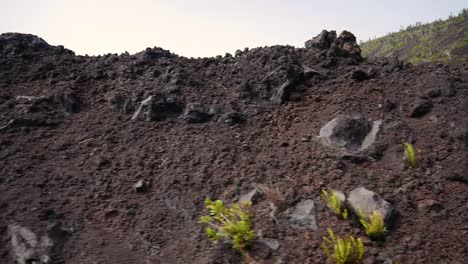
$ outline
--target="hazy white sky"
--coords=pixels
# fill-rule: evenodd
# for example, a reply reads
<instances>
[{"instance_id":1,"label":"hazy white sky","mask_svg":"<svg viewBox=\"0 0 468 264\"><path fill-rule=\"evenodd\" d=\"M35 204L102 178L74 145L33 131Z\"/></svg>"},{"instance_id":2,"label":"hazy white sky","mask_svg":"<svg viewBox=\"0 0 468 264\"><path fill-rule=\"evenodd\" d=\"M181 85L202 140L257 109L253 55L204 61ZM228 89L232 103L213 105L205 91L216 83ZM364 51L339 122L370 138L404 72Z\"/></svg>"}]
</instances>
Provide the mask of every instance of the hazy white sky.
<instances>
[{"instance_id":1,"label":"hazy white sky","mask_svg":"<svg viewBox=\"0 0 468 264\"><path fill-rule=\"evenodd\" d=\"M468 5L467 0L395 0L389 1L367 0L325 1L301 0L169 0L0 0L0 33L9 32L31 33L40 36L52 45L63 45L79 54L95 55L109 53L138 52L147 47L159 46L183 56L213 56L245 48L278 44L287 44L302 47L304 42L324 29L341 31L345 29L354 33L359 39L363 40L397 30L403 25L413 24L417 21L426 22L441 18L445 18L451 13L455 14Z\"/></svg>"}]
</instances>

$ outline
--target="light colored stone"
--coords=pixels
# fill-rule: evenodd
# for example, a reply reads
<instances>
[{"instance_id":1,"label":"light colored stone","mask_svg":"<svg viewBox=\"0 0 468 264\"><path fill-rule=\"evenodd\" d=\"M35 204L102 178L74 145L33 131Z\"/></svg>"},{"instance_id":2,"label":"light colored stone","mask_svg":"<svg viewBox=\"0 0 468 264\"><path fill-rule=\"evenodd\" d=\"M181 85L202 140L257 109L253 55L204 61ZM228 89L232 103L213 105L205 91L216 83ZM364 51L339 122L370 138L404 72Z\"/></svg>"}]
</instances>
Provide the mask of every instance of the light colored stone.
<instances>
[{"instance_id":1,"label":"light colored stone","mask_svg":"<svg viewBox=\"0 0 468 264\"><path fill-rule=\"evenodd\" d=\"M136 190L134 191L138 193L140 192L144 192L146 189L147 185L145 181L144 180L140 180L138 181L134 184L133 189Z\"/></svg>"},{"instance_id":2,"label":"light colored stone","mask_svg":"<svg viewBox=\"0 0 468 264\"><path fill-rule=\"evenodd\" d=\"M309 199L308 200L304 200L292 207L283 212L278 218L279 222L281 223L290 225L296 228L309 229L316 230L317 226L315 212L315 204L313 200Z\"/></svg>"},{"instance_id":3,"label":"light colored stone","mask_svg":"<svg viewBox=\"0 0 468 264\"><path fill-rule=\"evenodd\" d=\"M387 226L391 226L392 222L395 217L397 212L395 208L388 202L381 198L378 194L363 187L359 187L354 189L349 193L347 201L348 204L355 214L359 215L361 212L368 216L372 214L376 210L383 218Z\"/></svg>"},{"instance_id":4,"label":"light colored stone","mask_svg":"<svg viewBox=\"0 0 468 264\"><path fill-rule=\"evenodd\" d=\"M329 122L321 128L318 138L319 142L328 147L339 151L341 154L354 156L362 154L370 148L376 140L382 121L382 120L371 121L359 115L355 116L340 115Z\"/></svg>"},{"instance_id":5,"label":"light colored stone","mask_svg":"<svg viewBox=\"0 0 468 264\"><path fill-rule=\"evenodd\" d=\"M151 107L153 96L149 96L149 97L142 101L139 106L138 108L132 117L131 120L135 120L140 119L148 121L149 117L147 116L143 116L144 114L145 109L147 109Z\"/></svg>"},{"instance_id":6,"label":"light colored stone","mask_svg":"<svg viewBox=\"0 0 468 264\"><path fill-rule=\"evenodd\" d=\"M49 256L56 255L54 256L60 255L64 244L69 236L69 232L63 229L60 224L52 224L47 229L46 234L40 237L27 228L16 225L9 225L8 228L11 239L11 247L12 253L15 263L22 264L40 263L44 264L51 263L51 257Z\"/></svg>"}]
</instances>

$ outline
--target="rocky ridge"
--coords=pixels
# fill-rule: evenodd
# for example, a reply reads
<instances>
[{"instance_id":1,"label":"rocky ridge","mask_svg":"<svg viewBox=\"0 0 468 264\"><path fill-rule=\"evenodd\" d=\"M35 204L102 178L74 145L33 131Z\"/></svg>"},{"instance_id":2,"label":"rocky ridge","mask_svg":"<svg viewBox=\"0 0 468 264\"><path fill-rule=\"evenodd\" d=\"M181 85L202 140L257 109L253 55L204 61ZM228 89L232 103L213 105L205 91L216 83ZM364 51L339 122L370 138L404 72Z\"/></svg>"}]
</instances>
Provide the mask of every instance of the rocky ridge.
<instances>
[{"instance_id":1,"label":"rocky ridge","mask_svg":"<svg viewBox=\"0 0 468 264\"><path fill-rule=\"evenodd\" d=\"M328 226L340 234L365 236L357 221L341 221L326 208L320 198L320 190L330 187L349 193L349 200L362 187L374 192L388 209L388 203L399 212L385 242L366 240L365 263L383 263L391 260L403 263L463 263L467 260L466 241L468 146L468 67L434 64L412 65L394 58L369 60L364 58L353 34L344 30L338 37L335 31L324 31L305 43L305 48L275 46L241 50L213 58L184 58L160 48L149 48L137 54L110 54L94 57L76 55L62 46L52 46L37 36L14 33L0 34L0 207L4 213L0 217L0 263L24 262L51 263L239 263L242 259L226 246L214 246L207 241L196 218L203 213L203 200L208 197L234 202L248 193L253 202L255 230L260 237L251 250L253 256L265 263L325 263L325 257L319 246ZM273 220L265 195L251 191L259 184L274 186L285 196L285 211ZM401 142L411 142L417 150L417 166L409 171ZM59 242L50 237L51 227L60 231Z\"/></svg>"}]
</instances>

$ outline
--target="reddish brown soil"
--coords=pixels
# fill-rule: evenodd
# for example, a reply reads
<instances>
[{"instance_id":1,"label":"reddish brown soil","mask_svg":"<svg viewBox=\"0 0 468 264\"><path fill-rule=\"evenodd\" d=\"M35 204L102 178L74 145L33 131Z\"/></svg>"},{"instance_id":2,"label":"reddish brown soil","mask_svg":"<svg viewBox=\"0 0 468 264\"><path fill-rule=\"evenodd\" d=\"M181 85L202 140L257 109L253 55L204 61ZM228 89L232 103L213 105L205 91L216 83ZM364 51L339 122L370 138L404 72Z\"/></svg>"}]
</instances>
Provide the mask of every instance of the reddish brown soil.
<instances>
[{"instance_id":1,"label":"reddish brown soil","mask_svg":"<svg viewBox=\"0 0 468 264\"><path fill-rule=\"evenodd\" d=\"M292 204L304 198L316 199L318 203L318 231L304 230L276 224L269 216L269 208L263 196L253 205L255 229L266 237L278 239L280 247L276 252L254 247L250 254L262 263L325 263L325 256L319 247L328 226L342 235L366 236L356 222L339 220L320 201L320 189L329 186L347 192L360 185L378 193L398 209L400 216L384 243L366 240L365 263L382 263L386 258L403 263L468 263L467 141L468 119L468 68L432 64L413 66L393 60L363 61L313 48L306 49L278 46L241 52L234 57L191 59L179 57L161 49L151 49L135 55L77 56L65 49L35 42L30 35L1 35L0 40L0 198L0 263L12 263L7 225L18 224L41 234L50 223L60 223L73 231L60 256L55 256L54 263L242 263L241 257L225 245L214 245L207 240L197 219L203 212L203 201L206 196L232 202L259 182L279 188ZM382 151L370 160L340 157L314 140L321 127L339 114L363 114L372 119L383 119ZM175 98L181 108L154 121L130 120L138 104L149 95ZM431 89L441 89L441 95L428 99L433 103L432 111L419 118L409 118L411 106ZM417 167L411 171L404 167L401 140L412 142L417 150ZM195 123L182 113L191 105L213 111L210 119ZM275 97L276 89L287 79L294 79L294 87L279 101ZM49 96L47 101L32 106L18 101L17 96ZM296 68L304 64L321 73L307 78ZM145 180L149 186L145 192L136 193L132 186L139 180ZM352 78L355 69L371 72L366 80L358 81ZM436 206L423 206L429 200L436 200Z\"/></svg>"}]
</instances>

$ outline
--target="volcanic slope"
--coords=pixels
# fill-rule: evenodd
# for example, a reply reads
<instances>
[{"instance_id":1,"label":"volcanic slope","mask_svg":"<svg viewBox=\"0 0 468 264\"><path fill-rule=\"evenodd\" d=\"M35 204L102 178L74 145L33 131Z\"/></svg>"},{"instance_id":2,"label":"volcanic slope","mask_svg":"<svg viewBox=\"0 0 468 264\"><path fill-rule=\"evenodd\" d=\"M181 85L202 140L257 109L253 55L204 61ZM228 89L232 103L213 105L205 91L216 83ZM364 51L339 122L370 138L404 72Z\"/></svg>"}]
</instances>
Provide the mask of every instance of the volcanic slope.
<instances>
[{"instance_id":1,"label":"volcanic slope","mask_svg":"<svg viewBox=\"0 0 468 264\"><path fill-rule=\"evenodd\" d=\"M328 187L348 192L362 186L377 193L391 204L399 213L384 242L365 239L364 263L381 263L392 260L402 263L467 263L468 97L468 68L431 63L414 66L396 59L363 59L354 35L345 31L338 36L334 31L324 31L306 43L306 47L277 46L240 50L233 55L196 59L181 57L160 48L149 48L137 54L111 54L95 57L79 56L61 46L51 46L37 36L15 33L0 34L0 256L0 263L14 263L15 259L27 263L179 263L241 263L243 258L226 245L213 245L206 237L197 218L205 213L203 202L206 197L232 203L261 184L277 189L284 195L287 208L312 199L315 225L300 226L271 218L269 203L259 191L253 198L254 225L258 240L248 252L260 263L325 263L326 257L319 247L328 227L340 235L366 236L356 219L340 220L320 201L321 190ZM326 146L317 137L322 127L334 118L344 116L381 122L371 150L357 154ZM410 142L416 149L415 169L408 169L402 142ZM24 251L23 244L41 237L51 240L54 244L41 243ZM352 139L361 132L350 121Z\"/></svg>"}]
</instances>

